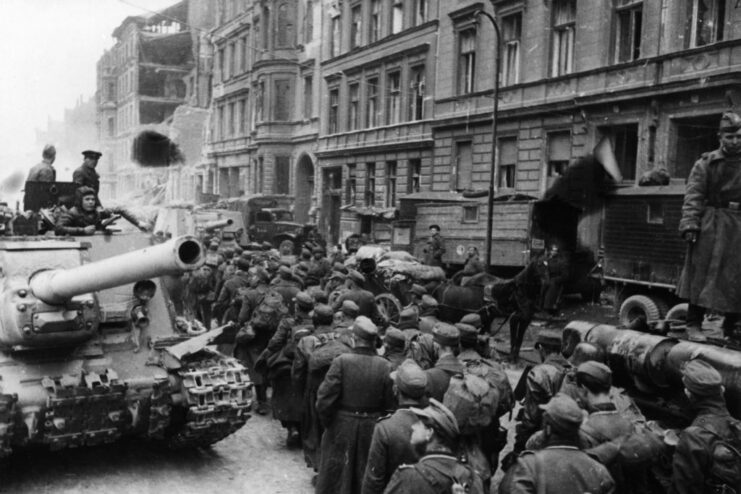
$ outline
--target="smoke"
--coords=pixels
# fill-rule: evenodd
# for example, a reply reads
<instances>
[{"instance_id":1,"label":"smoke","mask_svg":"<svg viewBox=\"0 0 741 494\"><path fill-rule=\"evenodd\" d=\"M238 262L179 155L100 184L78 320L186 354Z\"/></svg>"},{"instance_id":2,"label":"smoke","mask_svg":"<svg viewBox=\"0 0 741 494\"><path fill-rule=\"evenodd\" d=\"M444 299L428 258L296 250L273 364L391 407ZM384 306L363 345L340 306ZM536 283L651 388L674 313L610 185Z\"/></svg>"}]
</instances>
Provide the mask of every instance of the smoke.
<instances>
[{"instance_id":1,"label":"smoke","mask_svg":"<svg viewBox=\"0 0 741 494\"><path fill-rule=\"evenodd\" d=\"M20 193L24 183L25 183L23 171L16 170L5 178L0 183L0 199L6 200L7 197Z\"/></svg>"},{"instance_id":2,"label":"smoke","mask_svg":"<svg viewBox=\"0 0 741 494\"><path fill-rule=\"evenodd\" d=\"M162 167L177 163L181 163L185 160L182 152L176 143L166 136L157 132L148 130L142 132L134 139L132 147L132 159L137 163L145 167Z\"/></svg>"}]
</instances>

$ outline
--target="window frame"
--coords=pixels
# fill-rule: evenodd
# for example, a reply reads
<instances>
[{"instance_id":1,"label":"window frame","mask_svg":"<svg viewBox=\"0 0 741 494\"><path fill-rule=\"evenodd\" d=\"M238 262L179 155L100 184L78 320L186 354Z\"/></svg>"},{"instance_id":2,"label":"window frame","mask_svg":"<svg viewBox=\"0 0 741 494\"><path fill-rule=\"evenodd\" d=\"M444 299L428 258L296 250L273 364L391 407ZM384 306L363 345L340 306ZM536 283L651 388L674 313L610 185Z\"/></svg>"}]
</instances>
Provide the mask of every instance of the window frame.
<instances>
[{"instance_id":1,"label":"window frame","mask_svg":"<svg viewBox=\"0 0 741 494\"><path fill-rule=\"evenodd\" d=\"M422 162L421 158L412 158L407 161L407 194L417 193L421 191L421 176Z\"/></svg>"},{"instance_id":2,"label":"window frame","mask_svg":"<svg viewBox=\"0 0 741 494\"><path fill-rule=\"evenodd\" d=\"M375 206L376 178L376 162L366 162L365 167L365 180L364 203L365 207L370 207Z\"/></svg>"},{"instance_id":3,"label":"window frame","mask_svg":"<svg viewBox=\"0 0 741 494\"><path fill-rule=\"evenodd\" d=\"M502 86L510 86L520 83L521 55L522 26L524 17L521 9L502 16L502 41L504 54L503 58L502 71L500 82ZM507 20L519 18L519 28L516 36L508 37ZM514 58L514 62L510 63L511 58Z\"/></svg>"},{"instance_id":4,"label":"window frame","mask_svg":"<svg viewBox=\"0 0 741 494\"><path fill-rule=\"evenodd\" d=\"M577 4L576 0L553 0L553 12L551 22L551 59L550 74L552 78L574 73L574 59L575 49ZM557 15L558 15L557 6L562 4L573 4L573 18L563 22L558 22Z\"/></svg>"},{"instance_id":5,"label":"window frame","mask_svg":"<svg viewBox=\"0 0 741 494\"><path fill-rule=\"evenodd\" d=\"M353 81L348 84L348 131L360 130L360 81Z\"/></svg>"},{"instance_id":6,"label":"window frame","mask_svg":"<svg viewBox=\"0 0 741 494\"><path fill-rule=\"evenodd\" d=\"M362 41L363 34L362 19L363 21L362 4L360 3L356 3L350 6L350 50L363 46L363 39Z\"/></svg>"},{"instance_id":7,"label":"window frame","mask_svg":"<svg viewBox=\"0 0 741 494\"><path fill-rule=\"evenodd\" d=\"M641 59L641 42L643 26L643 0L615 0L614 15L613 63L623 63ZM625 34L623 19L626 15L628 18L628 35L626 39ZM627 55L622 48L628 47ZM627 44L622 41L627 39ZM636 13L640 15L636 19Z\"/></svg>"},{"instance_id":8,"label":"window frame","mask_svg":"<svg viewBox=\"0 0 741 494\"><path fill-rule=\"evenodd\" d=\"M458 95L466 95L475 92L476 56L476 49L478 37L476 27L471 24L457 31L457 46L456 69L456 87ZM471 34L473 45L471 49L464 52L464 36Z\"/></svg>"},{"instance_id":9,"label":"window frame","mask_svg":"<svg viewBox=\"0 0 741 494\"><path fill-rule=\"evenodd\" d=\"M423 62L411 66L409 71L410 85L410 100L408 104L409 112L407 121L417 121L424 120L425 114L424 108L426 84L426 64Z\"/></svg>"},{"instance_id":10,"label":"window frame","mask_svg":"<svg viewBox=\"0 0 741 494\"><path fill-rule=\"evenodd\" d=\"M723 40L725 35L725 24L728 14L726 11L726 0L710 0L713 4L714 10L711 21L707 23L713 27L710 40L698 44L698 33L699 29L698 22L699 8L700 2L705 0L692 0L689 5L688 20L689 35L688 38L688 48L694 48L709 45Z\"/></svg>"},{"instance_id":11,"label":"window frame","mask_svg":"<svg viewBox=\"0 0 741 494\"><path fill-rule=\"evenodd\" d=\"M385 197L385 207L390 208L395 207L398 195L397 192L397 185L398 161L394 160L386 161L386 170L385 180L386 184Z\"/></svg>"},{"instance_id":12,"label":"window frame","mask_svg":"<svg viewBox=\"0 0 741 494\"><path fill-rule=\"evenodd\" d=\"M366 94L366 100L365 109L366 113L365 124L366 122L365 128L374 128L379 126L379 108L378 104L379 100L379 85L380 79L377 73L365 78Z\"/></svg>"},{"instance_id":13,"label":"window frame","mask_svg":"<svg viewBox=\"0 0 741 494\"><path fill-rule=\"evenodd\" d=\"M339 86L331 86L328 90L328 119L327 123L328 127L328 134L334 134L339 132L339 95L340 93Z\"/></svg>"},{"instance_id":14,"label":"window frame","mask_svg":"<svg viewBox=\"0 0 741 494\"><path fill-rule=\"evenodd\" d=\"M401 109L402 103L401 78L401 68L396 68L386 72L386 125L393 125L401 123Z\"/></svg>"}]
</instances>

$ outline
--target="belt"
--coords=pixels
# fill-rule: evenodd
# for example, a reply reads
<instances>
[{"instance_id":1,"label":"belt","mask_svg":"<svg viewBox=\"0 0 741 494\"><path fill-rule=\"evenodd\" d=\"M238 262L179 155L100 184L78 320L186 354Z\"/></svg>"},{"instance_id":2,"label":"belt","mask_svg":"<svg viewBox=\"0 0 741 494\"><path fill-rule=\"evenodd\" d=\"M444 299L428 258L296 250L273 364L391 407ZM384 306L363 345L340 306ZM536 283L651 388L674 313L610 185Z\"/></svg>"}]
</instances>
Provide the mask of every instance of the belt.
<instances>
[{"instance_id":1,"label":"belt","mask_svg":"<svg viewBox=\"0 0 741 494\"><path fill-rule=\"evenodd\" d=\"M741 210L741 201L724 201L722 202L709 204L709 206L717 208L736 210Z\"/></svg>"}]
</instances>

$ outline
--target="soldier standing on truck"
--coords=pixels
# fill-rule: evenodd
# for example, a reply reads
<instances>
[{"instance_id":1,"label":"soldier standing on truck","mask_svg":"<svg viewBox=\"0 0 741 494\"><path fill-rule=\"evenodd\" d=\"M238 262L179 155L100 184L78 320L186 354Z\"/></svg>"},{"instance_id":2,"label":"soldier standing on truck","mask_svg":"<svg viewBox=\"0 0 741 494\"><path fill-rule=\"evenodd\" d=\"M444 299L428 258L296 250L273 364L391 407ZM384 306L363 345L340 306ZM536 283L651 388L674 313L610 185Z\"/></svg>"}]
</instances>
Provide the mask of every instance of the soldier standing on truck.
<instances>
[{"instance_id":1,"label":"soldier standing on truck","mask_svg":"<svg viewBox=\"0 0 741 494\"><path fill-rule=\"evenodd\" d=\"M741 243L741 117L735 113L727 112L722 117L719 130L720 148L704 154L694 165L688 179L679 229L688 246L685 263L678 287L679 296L689 300L687 319L687 334L690 339L704 340L701 327L705 310L717 311L725 314L723 325L724 336L731 337L741 311L741 285L737 282L741 274L741 258L738 254L738 247Z\"/></svg>"},{"instance_id":2,"label":"soldier standing on truck","mask_svg":"<svg viewBox=\"0 0 741 494\"><path fill-rule=\"evenodd\" d=\"M429 227L430 237L427 241L427 246L424 251L425 255L425 264L432 266L443 266L442 257L446 250L444 246L443 240L440 234L440 227L437 225L432 225Z\"/></svg>"}]
</instances>

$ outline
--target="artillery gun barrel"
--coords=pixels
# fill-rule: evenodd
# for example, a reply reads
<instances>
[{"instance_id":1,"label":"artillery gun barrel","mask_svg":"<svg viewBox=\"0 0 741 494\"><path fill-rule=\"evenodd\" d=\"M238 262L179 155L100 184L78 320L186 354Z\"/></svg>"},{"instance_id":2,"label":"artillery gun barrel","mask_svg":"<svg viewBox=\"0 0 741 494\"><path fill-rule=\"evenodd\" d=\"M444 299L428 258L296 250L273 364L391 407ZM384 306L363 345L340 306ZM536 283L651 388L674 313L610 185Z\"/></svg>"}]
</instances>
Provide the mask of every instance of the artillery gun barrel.
<instances>
[{"instance_id":1,"label":"artillery gun barrel","mask_svg":"<svg viewBox=\"0 0 741 494\"><path fill-rule=\"evenodd\" d=\"M98 291L150 278L178 274L198 268L205 262L205 257L200 243L193 236L181 236L160 244L69 269L44 270L33 274L29 281L29 286L33 294L39 299L48 304L60 304L77 295Z\"/></svg>"},{"instance_id":2,"label":"artillery gun barrel","mask_svg":"<svg viewBox=\"0 0 741 494\"><path fill-rule=\"evenodd\" d=\"M208 222L202 225L205 231L210 233L218 229L224 228L233 224L233 219L225 219L221 220L217 220Z\"/></svg>"}]
</instances>

